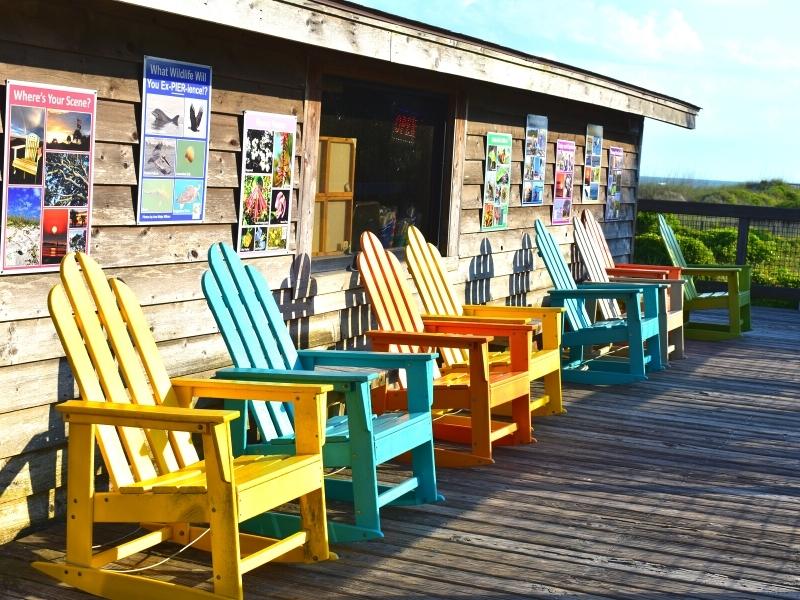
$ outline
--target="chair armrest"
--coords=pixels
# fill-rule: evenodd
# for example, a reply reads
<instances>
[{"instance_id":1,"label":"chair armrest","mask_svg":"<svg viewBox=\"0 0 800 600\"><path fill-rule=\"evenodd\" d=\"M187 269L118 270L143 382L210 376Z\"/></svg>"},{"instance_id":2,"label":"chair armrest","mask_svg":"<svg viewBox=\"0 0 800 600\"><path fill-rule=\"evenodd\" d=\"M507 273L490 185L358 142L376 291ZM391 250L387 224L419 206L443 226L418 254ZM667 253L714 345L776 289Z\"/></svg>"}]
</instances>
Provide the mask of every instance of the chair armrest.
<instances>
[{"instance_id":1,"label":"chair armrest","mask_svg":"<svg viewBox=\"0 0 800 600\"><path fill-rule=\"evenodd\" d=\"M617 263L614 268L623 269L630 269L635 270L639 269L644 270L650 270L654 269L667 272L667 278L672 279L676 279L681 277L681 267L677 267L669 265L654 265L639 263Z\"/></svg>"},{"instance_id":2,"label":"chair armrest","mask_svg":"<svg viewBox=\"0 0 800 600\"><path fill-rule=\"evenodd\" d=\"M493 336L473 335L463 334L459 335L439 333L429 333L370 330L366 334L374 343L382 346L397 345L411 345L433 347L462 348L467 349L485 344L493 340Z\"/></svg>"},{"instance_id":3,"label":"chair armrest","mask_svg":"<svg viewBox=\"0 0 800 600\"><path fill-rule=\"evenodd\" d=\"M298 354L303 366L351 366L367 368L392 369L407 368L411 365L424 364L433 361L438 357L438 353L420 353L399 355L391 352L318 350L299 350Z\"/></svg>"},{"instance_id":4,"label":"chair armrest","mask_svg":"<svg viewBox=\"0 0 800 600\"><path fill-rule=\"evenodd\" d=\"M635 284L642 283L668 284L669 288L667 291L669 304L666 309L669 311L678 311L683 309L683 288L686 282L682 279L650 279L638 278L614 277L614 282Z\"/></svg>"},{"instance_id":5,"label":"chair armrest","mask_svg":"<svg viewBox=\"0 0 800 600\"><path fill-rule=\"evenodd\" d=\"M71 400L57 405L56 409L64 415L65 422L142 428L172 431L205 432L211 427L230 422L239 416L238 411L224 410L199 409L171 406L157 406L99 401Z\"/></svg>"},{"instance_id":6,"label":"chair armrest","mask_svg":"<svg viewBox=\"0 0 800 600\"><path fill-rule=\"evenodd\" d=\"M604 288L594 287L581 287L577 289L567 290L549 290L548 293L551 297L567 299L594 299L615 298L626 299L629 301L636 301L636 296L643 294L643 288L640 286L634 287L626 286L624 287L608 287Z\"/></svg>"},{"instance_id":7,"label":"chair armrest","mask_svg":"<svg viewBox=\"0 0 800 600\"><path fill-rule=\"evenodd\" d=\"M378 378L378 373L352 372L333 372L306 370L283 370L264 368L241 368L231 367L217 370L213 378L227 379L239 381L259 381L275 383L320 384L327 384L331 385L357 383L365 383Z\"/></svg>"},{"instance_id":8,"label":"chair armrest","mask_svg":"<svg viewBox=\"0 0 800 600\"><path fill-rule=\"evenodd\" d=\"M462 333L479 335L498 336L506 336L521 332L535 334L539 329L539 325L516 321L512 320L503 322L493 321L464 321L430 320L423 319L426 331L430 330L433 333Z\"/></svg>"},{"instance_id":9,"label":"chair armrest","mask_svg":"<svg viewBox=\"0 0 800 600\"><path fill-rule=\"evenodd\" d=\"M183 406L190 406L192 398L205 397L230 400L239 400L243 399L300 403L315 402L315 398L333 390L333 386L326 384L313 385L303 384L277 383L186 377L180 377L170 380L179 397L179 404Z\"/></svg>"},{"instance_id":10,"label":"chair armrest","mask_svg":"<svg viewBox=\"0 0 800 600\"><path fill-rule=\"evenodd\" d=\"M490 316L462 315L452 315L425 313L421 315L423 322L430 321L457 322L492 323L510 323L525 324L530 322L531 318L521 317L494 317Z\"/></svg>"},{"instance_id":11,"label":"chair armrest","mask_svg":"<svg viewBox=\"0 0 800 600\"><path fill-rule=\"evenodd\" d=\"M658 269L610 268L606 268L606 274L610 277L622 277L631 279L635 278L658 279L668 279L668 273L666 270Z\"/></svg>"}]
</instances>

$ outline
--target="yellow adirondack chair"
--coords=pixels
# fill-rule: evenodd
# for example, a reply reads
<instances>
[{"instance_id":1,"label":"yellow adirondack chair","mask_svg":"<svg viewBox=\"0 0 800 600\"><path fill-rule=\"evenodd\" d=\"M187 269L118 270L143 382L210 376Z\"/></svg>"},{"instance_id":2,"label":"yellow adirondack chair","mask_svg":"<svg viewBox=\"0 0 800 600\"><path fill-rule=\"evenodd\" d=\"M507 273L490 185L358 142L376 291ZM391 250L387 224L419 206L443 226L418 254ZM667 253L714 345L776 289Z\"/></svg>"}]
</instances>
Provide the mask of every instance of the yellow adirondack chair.
<instances>
[{"instance_id":1,"label":"yellow adirondack chair","mask_svg":"<svg viewBox=\"0 0 800 600\"><path fill-rule=\"evenodd\" d=\"M31 175L36 176L38 169L40 139L38 135L31 133L26 136L26 141L25 145L19 145L11 147L15 154L12 164L12 168L21 170ZM18 156L19 151L24 149L23 156Z\"/></svg>"},{"instance_id":2,"label":"yellow adirondack chair","mask_svg":"<svg viewBox=\"0 0 800 600\"><path fill-rule=\"evenodd\" d=\"M242 574L269 561L306 562L336 558L328 549L321 450L324 439L323 411L328 385L273 384L192 378L169 379L141 308L131 290L118 279L106 279L100 267L86 255L69 253L61 263L61 283L53 287L48 298L49 309L81 393L82 400L65 402L57 407L69 424L66 557L64 562L34 562L36 568L53 577L97 596L119 599L179 600L207 598L242 599ZM297 455L288 456L248 456L232 459L230 421L239 416L237 411L193 409L193 399L199 397L272 400L294 402L297 427ZM212 552L213 592L134 574L107 565L168 540ZM301 531L280 540L239 533L239 522L298 498L303 522ZM93 554L93 524L106 522L139 524L147 533ZM94 490L95 440L100 448L110 480L108 493ZM193 432L201 437L205 460L200 460L190 437Z\"/></svg>"},{"instance_id":3,"label":"yellow adirondack chair","mask_svg":"<svg viewBox=\"0 0 800 600\"><path fill-rule=\"evenodd\" d=\"M451 320L501 322L508 319L525 322L533 318L542 322L542 335L541 348L534 348L530 356L529 375L532 380L543 379L545 394L538 398L531 398L529 402L531 415L563 414L560 353L563 307L518 307L475 305L463 305L457 297L448 282L441 255L436 247L426 242L421 232L416 227L410 226L408 232L408 245L406 249L406 256L408 267L419 293L427 318ZM468 364L468 355L464 350L456 348L442 348L442 358L445 370L462 369ZM510 364L510 351L490 353L489 360L491 369L507 369ZM504 410L500 409L497 414L503 414Z\"/></svg>"}]
</instances>

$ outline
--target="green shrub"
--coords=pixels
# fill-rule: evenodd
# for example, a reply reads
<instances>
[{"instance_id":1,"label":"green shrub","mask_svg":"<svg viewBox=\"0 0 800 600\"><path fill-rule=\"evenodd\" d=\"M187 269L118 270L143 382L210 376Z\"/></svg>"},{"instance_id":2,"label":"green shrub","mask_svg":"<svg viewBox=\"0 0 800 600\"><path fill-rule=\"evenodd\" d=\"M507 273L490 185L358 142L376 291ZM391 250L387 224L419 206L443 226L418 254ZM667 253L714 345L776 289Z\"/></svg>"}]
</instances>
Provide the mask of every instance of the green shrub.
<instances>
[{"instance_id":1,"label":"green shrub","mask_svg":"<svg viewBox=\"0 0 800 600\"><path fill-rule=\"evenodd\" d=\"M670 260L660 236L658 233L649 232L636 236L635 245L635 262L647 264L661 265L670 264Z\"/></svg>"},{"instance_id":2,"label":"green shrub","mask_svg":"<svg viewBox=\"0 0 800 600\"><path fill-rule=\"evenodd\" d=\"M716 262L714 257L714 253L698 238L679 234L675 234L687 264L708 264Z\"/></svg>"}]
</instances>

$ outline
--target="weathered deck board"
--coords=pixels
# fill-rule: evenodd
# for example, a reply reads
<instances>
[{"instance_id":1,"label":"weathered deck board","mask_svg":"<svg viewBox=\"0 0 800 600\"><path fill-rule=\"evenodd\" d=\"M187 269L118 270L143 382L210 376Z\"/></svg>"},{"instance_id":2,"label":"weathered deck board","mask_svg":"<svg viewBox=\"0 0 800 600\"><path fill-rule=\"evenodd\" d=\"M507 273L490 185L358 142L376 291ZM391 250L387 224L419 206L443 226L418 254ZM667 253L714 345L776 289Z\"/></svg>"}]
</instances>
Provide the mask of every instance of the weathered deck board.
<instances>
[{"instance_id":1,"label":"weathered deck board","mask_svg":"<svg viewBox=\"0 0 800 600\"><path fill-rule=\"evenodd\" d=\"M441 505L384 510L385 539L337 549L339 562L300 567L271 565L246 575L246 598L302 599L360 597L385 598L594 598L695 598L699 599L758 598L800 599L800 384L800 316L795 310L755 309L755 330L739 340L724 343L688 342L689 357L638 385L602 388L566 387L568 415L536 420L537 445L497 449L497 464L477 470L440 470L440 485L448 500ZM50 583L26 566L34 558L55 559L64 555L63 527L53 527L4 546L0 555L0 596L14 599L75 600L89 596ZM157 570L166 577L207 585L204 555L190 550ZM157 556L135 556L122 563L156 562ZM402 469L390 466L385 473L387 481L403 475ZM127 531L108 527L109 536Z\"/></svg>"}]
</instances>

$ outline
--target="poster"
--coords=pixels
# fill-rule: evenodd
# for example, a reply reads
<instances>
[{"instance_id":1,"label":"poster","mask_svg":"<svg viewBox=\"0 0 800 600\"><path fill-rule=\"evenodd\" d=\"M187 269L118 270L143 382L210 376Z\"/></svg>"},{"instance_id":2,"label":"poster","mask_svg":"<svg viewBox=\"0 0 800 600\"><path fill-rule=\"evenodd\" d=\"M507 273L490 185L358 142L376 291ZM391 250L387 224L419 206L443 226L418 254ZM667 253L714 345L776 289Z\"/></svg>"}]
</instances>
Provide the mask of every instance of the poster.
<instances>
[{"instance_id":1,"label":"poster","mask_svg":"<svg viewBox=\"0 0 800 600\"><path fill-rule=\"evenodd\" d=\"M243 152L243 171L241 184L239 229L237 247L239 253L249 253L254 256L287 253L294 170L295 135L297 126L296 116L244 111Z\"/></svg>"},{"instance_id":2,"label":"poster","mask_svg":"<svg viewBox=\"0 0 800 600\"><path fill-rule=\"evenodd\" d=\"M544 200L544 189L548 120L546 116L532 115L527 115L523 168L523 181L521 205L542 205Z\"/></svg>"},{"instance_id":3,"label":"poster","mask_svg":"<svg viewBox=\"0 0 800 600\"><path fill-rule=\"evenodd\" d=\"M622 219L621 208L621 181L623 165L623 148L613 146L609 148L609 160L607 190L605 221Z\"/></svg>"},{"instance_id":4,"label":"poster","mask_svg":"<svg viewBox=\"0 0 800 600\"><path fill-rule=\"evenodd\" d=\"M575 156L575 141L557 140L556 149L555 179L553 209L551 223L555 225L569 224L571 222L573 185Z\"/></svg>"},{"instance_id":5,"label":"poster","mask_svg":"<svg viewBox=\"0 0 800 600\"><path fill-rule=\"evenodd\" d=\"M55 271L64 255L71 251L87 251L89 247L91 209L96 91L8 80L5 119L5 159L3 175L2 232L2 272Z\"/></svg>"},{"instance_id":6,"label":"poster","mask_svg":"<svg viewBox=\"0 0 800 600\"><path fill-rule=\"evenodd\" d=\"M137 224L167 224L185 222L202 222L205 211L211 91L211 67L145 56L144 63L142 118L143 134L140 145L140 168Z\"/></svg>"},{"instance_id":7,"label":"poster","mask_svg":"<svg viewBox=\"0 0 800 600\"><path fill-rule=\"evenodd\" d=\"M488 133L486 145L485 180L481 231L507 229L508 209L510 195L512 137L511 134Z\"/></svg>"},{"instance_id":8,"label":"poster","mask_svg":"<svg viewBox=\"0 0 800 600\"><path fill-rule=\"evenodd\" d=\"M601 175L601 164L603 133L603 126L588 124L587 128L584 169L583 196L583 201L598 201L600 198L599 194Z\"/></svg>"}]
</instances>

